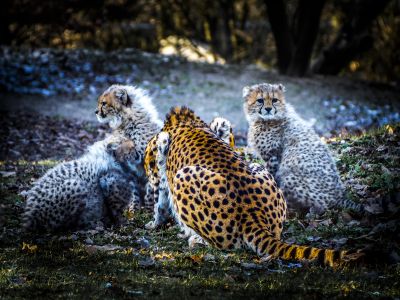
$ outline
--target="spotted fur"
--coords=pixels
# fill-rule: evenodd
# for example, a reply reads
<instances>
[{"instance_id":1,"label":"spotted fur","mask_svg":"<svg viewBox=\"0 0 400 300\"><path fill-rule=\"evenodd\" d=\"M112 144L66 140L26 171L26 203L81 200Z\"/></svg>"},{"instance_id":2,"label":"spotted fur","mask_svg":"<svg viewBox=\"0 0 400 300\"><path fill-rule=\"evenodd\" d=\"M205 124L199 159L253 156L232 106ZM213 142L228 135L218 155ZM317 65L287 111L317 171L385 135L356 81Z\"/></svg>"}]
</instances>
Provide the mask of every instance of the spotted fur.
<instances>
[{"instance_id":1,"label":"spotted fur","mask_svg":"<svg viewBox=\"0 0 400 300\"><path fill-rule=\"evenodd\" d=\"M26 229L32 231L39 230L52 231L82 229L86 229L109 224L118 224L123 220L122 215L124 208L136 202L139 196L136 189L137 182L136 178L132 176L130 167L135 166L137 154L134 147L126 139L119 136L110 136L105 139L96 143L88 148L87 153L80 158L72 161L62 163L47 171L33 186L27 193L27 199L23 219L23 224Z\"/></svg>"},{"instance_id":2,"label":"spotted fur","mask_svg":"<svg viewBox=\"0 0 400 300\"><path fill-rule=\"evenodd\" d=\"M226 119L221 117L215 117L211 122L209 126L210 128L216 135L233 148L235 147L235 143L234 136L232 132L232 126L229 120Z\"/></svg>"},{"instance_id":3,"label":"spotted fur","mask_svg":"<svg viewBox=\"0 0 400 300\"><path fill-rule=\"evenodd\" d=\"M166 176L165 179L161 173L160 175L160 167L164 167L164 162L167 158L160 155L160 147L167 144L163 148L165 152L169 144L168 143L169 139L164 135L157 134L150 141L147 146L145 154L145 169L148 176L155 202L154 211L154 219L146 225L146 228L153 229L166 223L172 217L171 212L172 212L168 196L168 190L162 186L162 181L166 182ZM212 120L209 126L211 130L218 137L233 148L235 145L231 124L226 118L218 117ZM181 236L189 237L188 230L182 229L185 233ZM158 156L156 154L158 150Z\"/></svg>"},{"instance_id":4,"label":"spotted fur","mask_svg":"<svg viewBox=\"0 0 400 300\"><path fill-rule=\"evenodd\" d=\"M334 266L346 260L357 258L359 254L287 244L280 241L283 224L286 217L286 203L280 190L277 186L273 178L266 169L259 166L252 168L248 165L225 143L214 134L204 122L193 113L190 109L177 107L172 109L165 122L162 133L168 134L169 148L166 157L166 173L174 212L179 222L193 231L210 245L220 249L250 248L260 256L268 255L285 259L309 260L318 261L326 265Z\"/></svg>"},{"instance_id":5,"label":"spotted fur","mask_svg":"<svg viewBox=\"0 0 400 300\"><path fill-rule=\"evenodd\" d=\"M350 202L345 200L344 189L334 161L328 149L311 127L297 115L293 107L285 102L283 85L260 84L243 88L244 106L244 111L249 123L248 143L266 163L266 167L275 178L283 192L288 203L288 208L296 211L322 213L328 208ZM353 203L356 210L360 209Z\"/></svg>"},{"instance_id":6,"label":"spotted fur","mask_svg":"<svg viewBox=\"0 0 400 300\"><path fill-rule=\"evenodd\" d=\"M115 132L133 141L136 147L136 151L139 155L142 162L139 166L137 172L136 177L140 179L138 188L144 195L144 201L141 196L141 201L137 205L148 209L152 209L154 204L154 193L152 188L147 179L143 176L144 172L143 165L145 149L148 142L154 137L161 127L162 123L154 106L151 99L147 94L145 90L136 87L124 85L111 85L98 99L98 105L96 111L96 116L101 123L108 123Z\"/></svg>"}]
</instances>

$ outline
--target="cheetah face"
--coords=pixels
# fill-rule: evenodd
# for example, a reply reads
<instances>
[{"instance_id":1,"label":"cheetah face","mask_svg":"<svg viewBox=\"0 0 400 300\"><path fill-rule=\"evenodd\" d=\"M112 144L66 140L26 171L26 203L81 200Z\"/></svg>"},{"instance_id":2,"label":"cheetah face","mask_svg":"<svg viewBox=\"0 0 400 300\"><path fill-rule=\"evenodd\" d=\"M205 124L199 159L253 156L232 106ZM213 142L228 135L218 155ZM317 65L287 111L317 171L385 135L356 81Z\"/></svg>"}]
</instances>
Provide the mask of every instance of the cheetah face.
<instances>
[{"instance_id":1,"label":"cheetah face","mask_svg":"<svg viewBox=\"0 0 400 300\"><path fill-rule=\"evenodd\" d=\"M217 117L213 119L210 124L210 129L220 138L225 141L227 140L229 141L230 134L232 130L231 129L231 123L226 119L219 117Z\"/></svg>"},{"instance_id":2,"label":"cheetah face","mask_svg":"<svg viewBox=\"0 0 400 300\"><path fill-rule=\"evenodd\" d=\"M285 106L284 93L285 89L282 84L271 84L263 83L243 88L243 98L245 99L244 106L244 111L248 120L253 122L259 120L275 120L283 118L285 114Z\"/></svg>"},{"instance_id":3,"label":"cheetah face","mask_svg":"<svg viewBox=\"0 0 400 300\"><path fill-rule=\"evenodd\" d=\"M141 155L137 150L135 144L131 140L125 139L121 142L113 142L107 145L107 152L113 156L118 163L125 165L131 170L136 170L141 163Z\"/></svg>"},{"instance_id":4,"label":"cheetah face","mask_svg":"<svg viewBox=\"0 0 400 300\"><path fill-rule=\"evenodd\" d=\"M97 118L99 122L104 123L108 123L112 129L118 128L121 125L122 121L121 111L126 107L131 106L132 102L126 90L118 86L113 85L104 92L98 99L98 103L97 108L95 112Z\"/></svg>"}]
</instances>

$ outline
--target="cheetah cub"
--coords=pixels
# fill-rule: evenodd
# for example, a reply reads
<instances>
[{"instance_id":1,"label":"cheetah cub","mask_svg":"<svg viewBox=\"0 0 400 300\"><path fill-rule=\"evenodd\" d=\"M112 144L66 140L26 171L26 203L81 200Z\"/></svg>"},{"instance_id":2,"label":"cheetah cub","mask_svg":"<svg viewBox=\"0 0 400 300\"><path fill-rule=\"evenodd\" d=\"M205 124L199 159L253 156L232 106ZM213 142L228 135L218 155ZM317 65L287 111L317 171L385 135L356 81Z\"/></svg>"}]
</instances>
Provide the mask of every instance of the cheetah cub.
<instances>
[{"instance_id":1,"label":"cheetah cub","mask_svg":"<svg viewBox=\"0 0 400 300\"><path fill-rule=\"evenodd\" d=\"M103 222L117 223L121 222L123 209L131 203L136 203L139 196L136 190L136 179L130 175L137 164L141 163L132 142L121 137L109 136L104 140L94 143L83 156L75 160L62 163L47 171L33 186L27 193L27 200L23 218L23 225L27 230L34 231L38 230L53 231L83 229L93 228L97 226L102 226Z\"/></svg>"},{"instance_id":2,"label":"cheetah cub","mask_svg":"<svg viewBox=\"0 0 400 300\"><path fill-rule=\"evenodd\" d=\"M244 112L249 123L248 143L266 163L266 167L275 178L280 188L282 189L289 208L299 211L317 214L323 213L329 207L341 205L345 202L344 195L344 189L333 159L327 147L309 125L299 117L291 105L287 104L284 97L285 89L282 84L271 84L263 83L243 88Z\"/></svg>"},{"instance_id":3,"label":"cheetah cub","mask_svg":"<svg viewBox=\"0 0 400 300\"><path fill-rule=\"evenodd\" d=\"M112 128L114 133L121 135L135 143L135 150L140 157L142 163L137 166L137 172L134 173L139 180L138 186L141 196L139 200L138 206L152 209L154 204L154 199L153 190L146 177L142 176L144 172L143 162L144 154L147 144L160 130L162 123L154 106L151 99L145 90L134 86L113 84L99 96L97 108L95 112L99 122L108 124Z\"/></svg>"}]
</instances>

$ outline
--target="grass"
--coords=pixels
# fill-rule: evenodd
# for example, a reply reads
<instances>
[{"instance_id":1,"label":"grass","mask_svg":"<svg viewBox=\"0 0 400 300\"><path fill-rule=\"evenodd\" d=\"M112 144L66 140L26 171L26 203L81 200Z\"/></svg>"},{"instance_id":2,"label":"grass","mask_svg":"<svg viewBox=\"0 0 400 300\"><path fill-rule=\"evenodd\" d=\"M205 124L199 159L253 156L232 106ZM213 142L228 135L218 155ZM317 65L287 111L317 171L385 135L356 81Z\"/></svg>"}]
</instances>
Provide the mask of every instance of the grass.
<instances>
[{"instance_id":1,"label":"grass","mask_svg":"<svg viewBox=\"0 0 400 300\"><path fill-rule=\"evenodd\" d=\"M364 193L360 193L355 189L350 187L349 194L351 198L360 201L370 196L376 197L395 197L400 189L400 124L390 125L368 132L361 136L347 138L344 143L338 144L334 147L340 155L340 159L338 162L338 167L343 176L343 180L354 180L361 185L366 186Z\"/></svg>"},{"instance_id":2,"label":"grass","mask_svg":"<svg viewBox=\"0 0 400 300\"><path fill-rule=\"evenodd\" d=\"M212 299L229 298L255 298L262 297L311 299L352 297L357 298L398 298L400 294L400 265L383 263L353 266L348 266L335 270L304 263L273 261L264 261L249 251L225 252L206 247L189 249L186 242L177 237L177 229L173 227L155 231L144 231L144 226L152 217L143 211L133 215L126 226L102 231L91 231L37 236L22 233L19 228L24 199L18 194L29 187L31 180L37 178L57 161L45 161L35 162L21 161L17 162L1 162L0 171L9 172L7 176L0 177L0 226L4 227L0 235L0 298L107 298L178 298L187 299L203 297ZM339 155L338 166L353 198L362 203L371 195L386 197L396 193L399 184L398 159L399 125L393 125L391 129L385 128L357 137L348 138L341 142L332 141L331 146ZM379 255L386 255L392 251L398 251L396 240L399 233L371 235L371 230L376 224L352 217L348 212L331 212L325 214L320 220L309 220L294 215L286 222L283 240L321 247L361 248L370 242L388 250ZM355 182L359 185L367 185L365 195L352 188Z\"/></svg>"}]
</instances>

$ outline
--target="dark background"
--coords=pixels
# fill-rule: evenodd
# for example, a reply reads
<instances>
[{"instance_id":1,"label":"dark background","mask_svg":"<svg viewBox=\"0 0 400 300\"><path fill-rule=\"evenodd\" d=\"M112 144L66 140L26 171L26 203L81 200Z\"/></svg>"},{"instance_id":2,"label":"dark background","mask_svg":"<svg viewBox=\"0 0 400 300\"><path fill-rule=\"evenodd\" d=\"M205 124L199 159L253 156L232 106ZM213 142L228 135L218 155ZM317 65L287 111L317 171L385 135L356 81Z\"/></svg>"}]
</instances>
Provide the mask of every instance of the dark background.
<instances>
[{"instance_id":1,"label":"dark background","mask_svg":"<svg viewBox=\"0 0 400 300\"><path fill-rule=\"evenodd\" d=\"M94 48L108 51L128 47L157 53L168 45L178 52L188 46L195 52L202 48L208 49L215 60L233 63L255 63L291 76L304 76L310 74L348 75L352 77L397 85L400 79L400 1L396 0L235 0L202 1L190 0L133 1L129 0L67 0L63 1L19 0L3 0L0 15L0 43L5 45L34 47L75 48Z\"/></svg>"}]
</instances>

